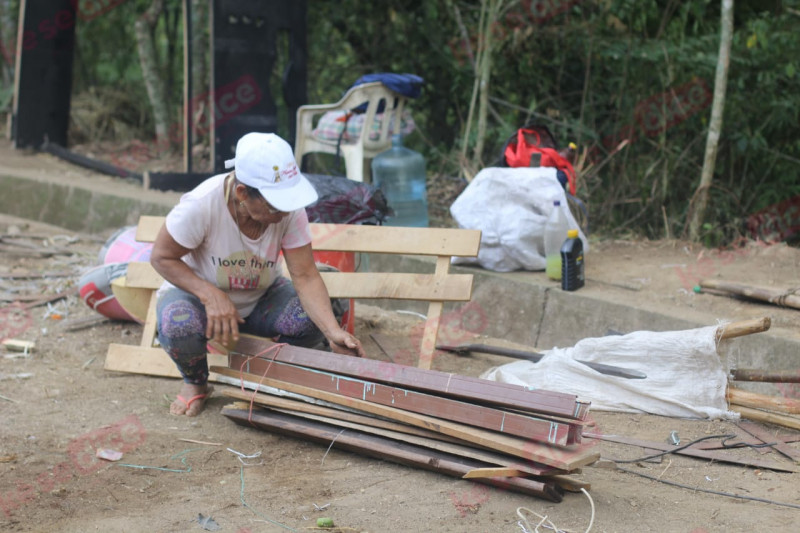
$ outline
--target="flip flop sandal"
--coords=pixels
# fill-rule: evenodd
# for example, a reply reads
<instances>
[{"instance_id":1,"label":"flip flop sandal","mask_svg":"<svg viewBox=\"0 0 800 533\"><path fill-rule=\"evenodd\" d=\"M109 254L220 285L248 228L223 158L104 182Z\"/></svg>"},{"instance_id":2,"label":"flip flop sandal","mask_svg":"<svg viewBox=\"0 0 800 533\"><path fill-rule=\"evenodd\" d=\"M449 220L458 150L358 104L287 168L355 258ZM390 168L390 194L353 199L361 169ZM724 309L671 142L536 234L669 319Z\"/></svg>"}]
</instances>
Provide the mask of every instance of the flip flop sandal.
<instances>
[{"instance_id":1,"label":"flip flop sandal","mask_svg":"<svg viewBox=\"0 0 800 533\"><path fill-rule=\"evenodd\" d=\"M203 394L199 394L194 396L187 400L183 397L181 395L177 395L177 399L186 405L187 412L189 410L193 402L200 400L206 399L209 395L209 393L205 393Z\"/></svg>"}]
</instances>

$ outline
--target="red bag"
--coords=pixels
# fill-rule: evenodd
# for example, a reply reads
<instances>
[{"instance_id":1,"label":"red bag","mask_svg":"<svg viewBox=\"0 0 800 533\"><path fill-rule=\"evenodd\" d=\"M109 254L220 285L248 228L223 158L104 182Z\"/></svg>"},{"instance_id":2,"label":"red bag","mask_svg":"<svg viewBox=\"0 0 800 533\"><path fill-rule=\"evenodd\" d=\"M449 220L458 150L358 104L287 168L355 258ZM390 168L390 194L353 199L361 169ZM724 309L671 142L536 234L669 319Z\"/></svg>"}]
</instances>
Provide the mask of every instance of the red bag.
<instances>
[{"instance_id":1,"label":"red bag","mask_svg":"<svg viewBox=\"0 0 800 533\"><path fill-rule=\"evenodd\" d=\"M530 167L531 158L532 154L537 153L541 154L540 167L553 167L562 171L566 174L569 186L569 192L574 196L576 192L575 177L575 172L572 164L558 153L554 148L544 146L538 131L532 129L522 128L518 130L516 142L511 141L505 146L504 155L508 167Z\"/></svg>"}]
</instances>

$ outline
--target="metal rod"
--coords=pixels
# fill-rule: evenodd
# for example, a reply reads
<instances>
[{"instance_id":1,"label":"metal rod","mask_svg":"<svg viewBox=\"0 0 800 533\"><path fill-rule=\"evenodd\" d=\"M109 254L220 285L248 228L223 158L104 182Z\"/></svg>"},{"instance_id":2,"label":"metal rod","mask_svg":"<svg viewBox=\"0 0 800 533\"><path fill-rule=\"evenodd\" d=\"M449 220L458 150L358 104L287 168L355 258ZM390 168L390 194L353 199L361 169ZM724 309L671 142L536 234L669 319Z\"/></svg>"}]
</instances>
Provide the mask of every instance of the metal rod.
<instances>
[{"instance_id":1,"label":"metal rod","mask_svg":"<svg viewBox=\"0 0 800 533\"><path fill-rule=\"evenodd\" d=\"M457 346L437 345L436 348L440 350L453 352L459 354L464 354L468 352L478 352L505 356L513 358L537 362L541 360L544 355L540 353L482 344L469 344ZM644 379L647 377L644 373L634 369L628 369L600 363L581 361L576 361L591 368L600 373L630 379Z\"/></svg>"}]
</instances>

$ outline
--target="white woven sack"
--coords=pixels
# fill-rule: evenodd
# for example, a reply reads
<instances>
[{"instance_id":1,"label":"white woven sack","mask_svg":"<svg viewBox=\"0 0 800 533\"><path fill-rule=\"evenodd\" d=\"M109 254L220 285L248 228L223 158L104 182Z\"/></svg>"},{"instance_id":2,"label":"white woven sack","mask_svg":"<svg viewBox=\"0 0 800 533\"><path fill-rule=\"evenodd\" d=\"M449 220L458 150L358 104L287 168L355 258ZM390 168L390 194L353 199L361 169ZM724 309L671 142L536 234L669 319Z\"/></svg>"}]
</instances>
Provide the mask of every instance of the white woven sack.
<instances>
[{"instance_id":1,"label":"white woven sack","mask_svg":"<svg viewBox=\"0 0 800 533\"><path fill-rule=\"evenodd\" d=\"M452 263L457 264L478 264L484 268L495 271L506 272L517 270L544 270L546 265L544 249L544 231L546 222L553 208L553 202L558 199L563 207L567 205L565 191L557 179L555 168L515 168L492 167L481 170L451 206L450 212L461 229L481 229L481 244L477 258L454 257ZM571 228L580 227L568 209L565 210ZM588 242L581 230L580 235L583 242L584 251L588 253Z\"/></svg>"},{"instance_id":2,"label":"white woven sack","mask_svg":"<svg viewBox=\"0 0 800 533\"><path fill-rule=\"evenodd\" d=\"M591 402L591 409L611 411L637 412L676 417L737 419L738 415L728 410L726 398L727 376L717 352L716 341L716 326L690 330L671 332L638 331L627 335L584 339L571 348L555 348L547 352L540 362L519 361L491 369L482 376L486 379L529 387L575 394L582 400ZM646 379L629 379L601 374L578 361L595 362L638 370L646 374Z\"/></svg>"}]
</instances>

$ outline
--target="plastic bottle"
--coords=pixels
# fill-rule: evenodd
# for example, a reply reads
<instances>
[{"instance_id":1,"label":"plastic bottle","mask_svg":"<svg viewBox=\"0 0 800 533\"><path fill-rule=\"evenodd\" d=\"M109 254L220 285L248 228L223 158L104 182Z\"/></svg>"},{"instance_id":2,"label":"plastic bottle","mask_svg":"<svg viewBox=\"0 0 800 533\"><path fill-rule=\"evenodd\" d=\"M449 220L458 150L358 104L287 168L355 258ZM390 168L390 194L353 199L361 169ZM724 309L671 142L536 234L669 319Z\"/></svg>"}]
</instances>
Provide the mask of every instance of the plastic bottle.
<instances>
[{"instance_id":1,"label":"plastic bottle","mask_svg":"<svg viewBox=\"0 0 800 533\"><path fill-rule=\"evenodd\" d=\"M425 162L422 155L402 145L402 135L395 134L392 139L392 148L377 155L371 163L373 181L384 193L390 207L395 211L395 216L387 219L387 225L398 226L427 227L429 222L428 217Z\"/></svg>"},{"instance_id":2,"label":"plastic bottle","mask_svg":"<svg viewBox=\"0 0 800 533\"><path fill-rule=\"evenodd\" d=\"M566 291L574 291L584 286L585 280L583 246L577 229L569 229L568 236L561 248L562 274L561 279L562 285L562 289Z\"/></svg>"},{"instance_id":3,"label":"plastic bottle","mask_svg":"<svg viewBox=\"0 0 800 533\"><path fill-rule=\"evenodd\" d=\"M560 252L568 231L568 221L565 212L557 199L553 204L553 209L550 214L545 225L544 240L544 244L546 263L546 273L548 277L553 280L560 280L562 275L561 257Z\"/></svg>"}]
</instances>

